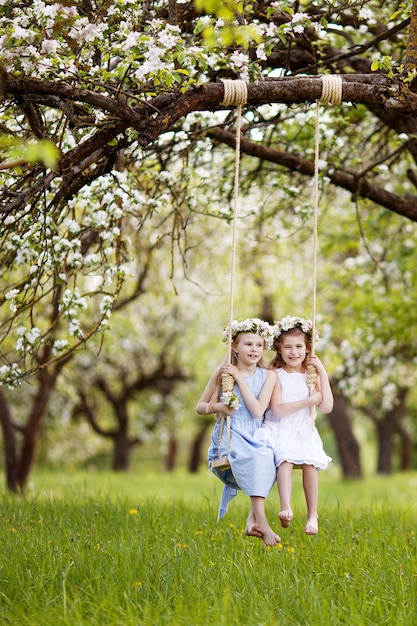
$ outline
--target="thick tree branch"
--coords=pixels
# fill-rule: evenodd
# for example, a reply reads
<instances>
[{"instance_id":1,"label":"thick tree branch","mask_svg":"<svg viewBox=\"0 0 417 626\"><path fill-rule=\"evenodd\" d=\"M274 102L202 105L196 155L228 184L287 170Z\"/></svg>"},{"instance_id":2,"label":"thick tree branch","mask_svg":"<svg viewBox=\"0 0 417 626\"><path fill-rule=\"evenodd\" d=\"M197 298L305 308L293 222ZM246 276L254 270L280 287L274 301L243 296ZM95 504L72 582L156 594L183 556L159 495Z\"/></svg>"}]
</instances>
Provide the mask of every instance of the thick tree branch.
<instances>
[{"instance_id":1,"label":"thick tree branch","mask_svg":"<svg viewBox=\"0 0 417 626\"><path fill-rule=\"evenodd\" d=\"M331 170L322 172L333 184L350 192L357 198L366 198L390 210L408 218L413 221L417 221L417 196L408 195L401 197L367 181L366 178L359 178L351 173ZM314 175L314 163L298 155L280 151L243 139L241 141L241 152L256 157L261 160L271 162L282 166L289 170L311 177ZM234 133L216 127L208 133L213 139L234 148L236 141Z\"/></svg>"},{"instance_id":2,"label":"thick tree branch","mask_svg":"<svg viewBox=\"0 0 417 626\"><path fill-rule=\"evenodd\" d=\"M127 93L114 97L83 89L77 89L63 83L49 83L32 79L18 79L7 76L3 85L6 97L24 97L26 102L49 97L51 106L57 106L63 101L89 106L111 113L111 117L105 125L100 125L91 136L71 151L63 155L55 172L49 172L40 180L30 179L30 186L13 193L14 199L2 205L1 210L5 212L21 208L39 193L47 188L53 178L59 175L63 176L61 191L57 193L57 201L65 201L74 193L73 182L82 171L86 177L96 178L115 158L119 149L129 143L122 133L130 127L138 131L138 140L142 147L147 147L157 140L162 134L173 130L178 122L194 111L220 110L225 91L222 82L204 84L194 88L183 94L173 91L145 101L134 99ZM381 74L356 74L343 76L343 101L364 105L385 117L390 113L395 120L412 120L417 114L417 96L404 83ZM248 84L248 106L276 103L291 105L316 101L320 99L322 92L322 82L319 76L292 76ZM329 176L334 184L379 203L383 206L414 220L417 216L414 198L399 199L394 195L349 174L337 171ZM312 164L295 157L280 155L280 162L287 167L310 174ZM11 195L12 191L4 190L4 199ZM244 143L244 149L251 150L255 148ZM261 146L256 146L256 150L260 154ZM103 167L96 166L103 160Z\"/></svg>"}]
</instances>

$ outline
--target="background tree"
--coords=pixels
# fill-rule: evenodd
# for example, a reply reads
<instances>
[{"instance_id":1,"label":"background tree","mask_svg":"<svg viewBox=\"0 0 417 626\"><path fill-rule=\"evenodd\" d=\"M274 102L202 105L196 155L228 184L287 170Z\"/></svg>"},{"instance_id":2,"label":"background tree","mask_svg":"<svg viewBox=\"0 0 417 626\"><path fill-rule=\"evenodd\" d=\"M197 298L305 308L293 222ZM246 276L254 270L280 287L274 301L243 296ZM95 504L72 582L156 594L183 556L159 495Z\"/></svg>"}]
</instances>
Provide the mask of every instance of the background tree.
<instances>
[{"instance_id":1,"label":"background tree","mask_svg":"<svg viewBox=\"0 0 417 626\"><path fill-rule=\"evenodd\" d=\"M177 322L167 323L166 319L175 320L177 316L175 309L168 310L165 320L161 316L160 297L152 293L154 306L158 303L158 312L153 315L152 326L144 324L143 313L144 306L141 302L142 312L129 317L129 325L114 318L119 330L110 338L106 338L105 342L110 344L102 348L98 363L94 363L94 358L84 356L76 368L81 377L75 385L79 400L73 412L84 415L95 433L111 441L113 448L112 469L126 472L130 466L131 452L134 446L142 445L162 421L168 421L170 414L170 405L174 404L174 391L177 385L189 378L178 350L182 342L177 335L183 331L185 315ZM175 442L175 431L171 431L171 440ZM137 418L133 417L132 412L136 412ZM116 338L118 348L114 349Z\"/></svg>"},{"instance_id":2,"label":"background tree","mask_svg":"<svg viewBox=\"0 0 417 626\"><path fill-rule=\"evenodd\" d=\"M417 215L414 130L417 102L414 90L415 67L412 50L416 35L415 11L398 2L310 4L295 7L289 2L145 2L80 2L70 6L39 1L25 5L0 3L4 33L0 41L2 150L0 206L2 264L0 340L2 351L1 381L11 386L31 374L39 377L39 394L45 407L57 374L70 356L108 326L110 314L116 307L131 259L135 256L128 239L133 222L140 231L148 223L154 229L147 249L178 250L185 269L190 248L186 240L194 225L203 215L231 219L227 203L231 190L230 163L223 159L223 145L234 145L234 112L222 106L224 88L218 77L239 77L248 81L248 101L245 109L242 148L242 190L250 197L263 200L245 212L253 241L266 234L266 240L279 230L285 236L311 226L310 185L314 169L314 111L310 105L322 96L321 74L329 72L343 76L343 103L329 107L321 118L321 150L320 171L324 207L335 189L345 189L355 201L368 200L385 215L384 209L414 222ZM59 157L51 168L51 160L15 159L12 152L18 144L47 140L54 144ZM146 281L146 263L138 254L136 290L122 296L128 299L141 292ZM5 432L9 432L9 406L0 411ZM170 196L169 208L157 184L157 179ZM216 170L215 184L203 176ZM37 418L33 441L38 437L41 420ZM258 270L257 287L267 284Z\"/></svg>"}]
</instances>

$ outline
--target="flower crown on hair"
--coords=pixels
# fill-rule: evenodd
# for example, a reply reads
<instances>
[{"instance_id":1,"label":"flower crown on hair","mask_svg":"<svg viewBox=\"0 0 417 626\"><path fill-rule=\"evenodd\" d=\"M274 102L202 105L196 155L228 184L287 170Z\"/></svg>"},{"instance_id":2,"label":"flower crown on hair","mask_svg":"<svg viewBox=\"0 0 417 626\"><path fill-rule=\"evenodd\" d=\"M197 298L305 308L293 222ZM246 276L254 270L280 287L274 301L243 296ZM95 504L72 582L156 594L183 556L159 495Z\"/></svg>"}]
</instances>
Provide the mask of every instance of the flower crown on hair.
<instances>
[{"instance_id":1,"label":"flower crown on hair","mask_svg":"<svg viewBox=\"0 0 417 626\"><path fill-rule=\"evenodd\" d=\"M231 335L233 342L240 333L252 333L257 334L263 337L268 347L269 347L273 339L273 328L269 323L258 318L249 318L245 320L233 320L231 323ZM229 335L229 326L223 330L223 342L227 343Z\"/></svg>"},{"instance_id":2,"label":"flower crown on hair","mask_svg":"<svg viewBox=\"0 0 417 626\"><path fill-rule=\"evenodd\" d=\"M313 333L313 324L311 320L307 320L297 317L286 316L280 320L276 322L272 328L273 334L273 349L278 350L278 341L281 334L294 328L297 328L306 334L310 342L312 341ZM316 329L314 336L316 342L319 338L319 334Z\"/></svg>"}]
</instances>

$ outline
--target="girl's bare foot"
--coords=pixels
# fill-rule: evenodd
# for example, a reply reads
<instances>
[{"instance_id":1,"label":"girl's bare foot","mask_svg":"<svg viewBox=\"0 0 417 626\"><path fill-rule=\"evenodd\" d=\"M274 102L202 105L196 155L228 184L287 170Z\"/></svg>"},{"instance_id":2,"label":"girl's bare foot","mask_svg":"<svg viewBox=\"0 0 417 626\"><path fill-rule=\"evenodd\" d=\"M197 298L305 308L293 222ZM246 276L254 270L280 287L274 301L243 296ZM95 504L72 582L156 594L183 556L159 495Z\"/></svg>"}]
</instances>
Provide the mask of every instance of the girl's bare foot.
<instances>
[{"instance_id":1,"label":"girl's bare foot","mask_svg":"<svg viewBox=\"0 0 417 626\"><path fill-rule=\"evenodd\" d=\"M281 541L280 537L268 526L264 529L260 527L259 528L263 531L262 534L262 538L266 546L274 546L280 543Z\"/></svg>"},{"instance_id":2,"label":"girl's bare foot","mask_svg":"<svg viewBox=\"0 0 417 626\"><path fill-rule=\"evenodd\" d=\"M254 536L260 538L262 538L262 533L257 523L256 524L256 519L254 515L250 513L246 521L245 530L245 535L250 536Z\"/></svg>"},{"instance_id":3,"label":"girl's bare foot","mask_svg":"<svg viewBox=\"0 0 417 626\"><path fill-rule=\"evenodd\" d=\"M308 535L314 535L318 533L318 520L317 516L313 516L308 518L307 521L305 528L305 533Z\"/></svg>"},{"instance_id":4,"label":"girl's bare foot","mask_svg":"<svg viewBox=\"0 0 417 626\"><path fill-rule=\"evenodd\" d=\"M291 521L293 517L293 513L291 509L286 509L279 512L279 517L281 525L284 528L288 528L290 525Z\"/></svg>"},{"instance_id":5,"label":"girl's bare foot","mask_svg":"<svg viewBox=\"0 0 417 626\"><path fill-rule=\"evenodd\" d=\"M257 537L263 539L265 545L270 546L274 546L281 542L280 537L272 530L267 522L261 524L257 524L255 516L249 515L246 522L245 529L245 535Z\"/></svg>"},{"instance_id":6,"label":"girl's bare foot","mask_svg":"<svg viewBox=\"0 0 417 626\"><path fill-rule=\"evenodd\" d=\"M255 523L251 525L248 525L248 522L245 527L245 535L250 536L254 536L259 538L263 538L263 535L258 525Z\"/></svg>"}]
</instances>

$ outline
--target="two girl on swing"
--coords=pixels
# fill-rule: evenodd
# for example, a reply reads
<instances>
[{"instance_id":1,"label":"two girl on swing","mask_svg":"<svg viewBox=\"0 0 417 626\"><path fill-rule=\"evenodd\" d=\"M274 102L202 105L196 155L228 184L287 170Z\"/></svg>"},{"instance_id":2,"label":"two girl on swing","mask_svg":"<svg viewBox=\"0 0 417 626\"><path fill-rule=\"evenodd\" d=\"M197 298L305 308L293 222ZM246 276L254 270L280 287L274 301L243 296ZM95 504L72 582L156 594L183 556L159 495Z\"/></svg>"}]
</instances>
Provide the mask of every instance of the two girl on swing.
<instances>
[{"instance_id":1,"label":"two girl on swing","mask_svg":"<svg viewBox=\"0 0 417 626\"><path fill-rule=\"evenodd\" d=\"M318 532L317 500L318 496L318 470L326 468L330 458L324 452L321 439L310 417L310 407L318 407L322 413L330 413L333 407L333 398L326 370L318 357L310 355L313 329L311 321L287 316L273 326L257 318L231 322L231 330L225 329L224 338L231 336L231 363L224 364L214 371L196 407L197 414L215 413L220 416L215 425L208 454L208 466L224 484L218 519L227 513L229 502L240 488L250 499L250 510L245 526L245 535L261 538L268 547L280 543L280 537L271 529L265 513L265 501L276 479L281 505L279 516L282 528L289 527L292 518L291 499L293 466L301 466L303 471L303 484L307 506L306 534L313 535ZM314 389L310 394L306 380L306 368L308 364L314 365L318 375ZM222 375L231 375L234 380L233 392L221 392ZM268 368L264 359L264 350L271 347L276 353ZM216 467L216 460L224 456L228 457L230 467ZM230 433L223 426L221 416L230 416Z\"/></svg>"}]
</instances>

